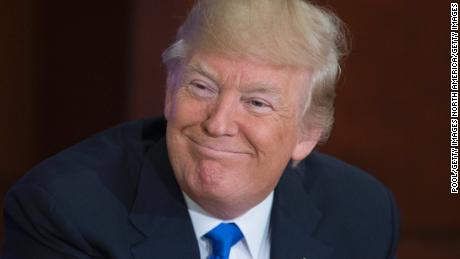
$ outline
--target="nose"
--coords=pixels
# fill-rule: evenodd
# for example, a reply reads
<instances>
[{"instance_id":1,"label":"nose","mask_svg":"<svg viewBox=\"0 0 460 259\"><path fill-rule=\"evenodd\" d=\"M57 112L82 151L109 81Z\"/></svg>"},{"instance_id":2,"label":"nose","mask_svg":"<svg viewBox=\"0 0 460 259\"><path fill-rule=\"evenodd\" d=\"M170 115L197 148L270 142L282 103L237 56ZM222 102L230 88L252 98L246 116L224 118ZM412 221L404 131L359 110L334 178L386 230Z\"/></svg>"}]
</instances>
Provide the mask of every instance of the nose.
<instances>
[{"instance_id":1,"label":"nose","mask_svg":"<svg viewBox=\"0 0 460 259\"><path fill-rule=\"evenodd\" d=\"M206 120L203 123L203 128L206 134L212 137L235 136L238 132L238 123L236 122L237 104L234 97L233 99L231 96L222 96L218 100L208 107L208 112Z\"/></svg>"}]
</instances>

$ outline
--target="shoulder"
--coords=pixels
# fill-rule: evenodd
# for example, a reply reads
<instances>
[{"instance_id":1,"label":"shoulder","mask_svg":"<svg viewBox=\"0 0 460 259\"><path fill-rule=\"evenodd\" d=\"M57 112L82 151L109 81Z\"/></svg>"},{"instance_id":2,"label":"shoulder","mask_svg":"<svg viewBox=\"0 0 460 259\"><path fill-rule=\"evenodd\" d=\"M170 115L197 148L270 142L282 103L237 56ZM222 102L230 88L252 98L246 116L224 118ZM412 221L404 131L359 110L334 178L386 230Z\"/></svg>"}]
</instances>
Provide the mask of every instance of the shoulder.
<instances>
[{"instance_id":1,"label":"shoulder","mask_svg":"<svg viewBox=\"0 0 460 259\"><path fill-rule=\"evenodd\" d=\"M35 186L52 195L67 201L75 199L84 199L85 194L88 198L97 191L99 197L105 191L118 198L123 205L129 206L135 191L138 177L143 161L145 152L151 145L159 140L164 135L165 127L165 120L161 119L151 119L129 122L110 128L94 135L85 140L62 151L39 164L31 170L11 188L11 191L29 186Z\"/></svg>"},{"instance_id":2,"label":"shoulder","mask_svg":"<svg viewBox=\"0 0 460 259\"><path fill-rule=\"evenodd\" d=\"M126 221L131 207L135 198L139 176L144 159L145 152L163 137L165 129L165 121L161 119L150 119L126 123L101 132L55 155L36 166L11 188L7 194L5 200L6 229L11 229L6 241L11 243L10 237L20 235L26 244L29 236L44 243L54 250L75 255L83 251L87 254L95 254L93 248L88 244L88 240L103 240L109 244L117 244L118 250L124 247L123 239L128 231ZM7 245L8 250L15 249L21 245L16 241L13 245Z\"/></svg>"},{"instance_id":3,"label":"shoulder","mask_svg":"<svg viewBox=\"0 0 460 259\"><path fill-rule=\"evenodd\" d=\"M298 165L299 170L297 170L302 178L304 179L305 187L313 190L319 186L331 186L323 190L340 193L349 193L349 195L353 195L353 193L361 193L359 192L371 193L386 192L387 188L378 180L368 173L359 168L331 156L316 151L313 152Z\"/></svg>"},{"instance_id":4,"label":"shoulder","mask_svg":"<svg viewBox=\"0 0 460 259\"><path fill-rule=\"evenodd\" d=\"M323 237L329 243L343 244L347 244L342 251L353 250L371 254L385 246L388 258L392 258L395 252L397 242L399 238L399 212L391 191L373 176L358 168L335 158L318 152L314 152L298 165L297 172L305 189L312 201L322 214L323 227L318 229L318 235Z\"/></svg>"},{"instance_id":5,"label":"shoulder","mask_svg":"<svg viewBox=\"0 0 460 259\"><path fill-rule=\"evenodd\" d=\"M383 210L388 212L393 209L388 206L394 206L393 196L386 186L374 177L366 172L352 165L328 155L317 152L313 152L299 164L296 171L301 179L304 188L320 208L331 210L336 210L347 209L340 213L350 212L360 212L364 214L371 213L377 213Z\"/></svg>"},{"instance_id":6,"label":"shoulder","mask_svg":"<svg viewBox=\"0 0 460 259\"><path fill-rule=\"evenodd\" d=\"M37 165L24 176L15 186L28 185L36 185L53 193L63 191L71 186L83 187L92 183L98 183L106 186L110 188L115 188L117 181L126 184L132 184L130 179L136 178L143 161L145 151L154 143L164 135L165 121L162 119L150 119L144 120L129 122L110 128L94 135L60 152Z\"/></svg>"}]
</instances>

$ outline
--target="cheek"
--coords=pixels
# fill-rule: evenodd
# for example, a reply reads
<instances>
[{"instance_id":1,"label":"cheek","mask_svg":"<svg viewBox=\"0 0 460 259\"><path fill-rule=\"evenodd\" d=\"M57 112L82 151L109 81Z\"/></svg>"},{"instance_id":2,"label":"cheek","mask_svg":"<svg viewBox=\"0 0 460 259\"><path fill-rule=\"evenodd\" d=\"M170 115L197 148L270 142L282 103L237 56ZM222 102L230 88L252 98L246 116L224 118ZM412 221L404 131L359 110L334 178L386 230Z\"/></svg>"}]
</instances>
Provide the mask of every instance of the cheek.
<instances>
[{"instance_id":1,"label":"cheek","mask_svg":"<svg viewBox=\"0 0 460 259\"><path fill-rule=\"evenodd\" d=\"M169 156L172 168L177 180L179 184L182 188L187 187L185 183L190 182L190 178L191 174L189 172L195 168L194 160L192 157L184 140L178 132L182 129L176 125L172 123L168 122L167 135L167 144Z\"/></svg>"},{"instance_id":2,"label":"cheek","mask_svg":"<svg viewBox=\"0 0 460 259\"><path fill-rule=\"evenodd\" d=\"M290 122L282 122L285 124L278 124L267 127L256 127L253 136L254 143L259 155L254 169L257 174L256 183L270 187L276 183L292 156L293 150L296 142L296 138L293 132L296 132L292 126L287 127Z\"/></svg>"},{"instance_id":3,"label":"cheek","mask_svg":"<svg viewBox=\"0 0 460 259\"><path fill-rule=\"evenodd\" d=\"M180 124L186 122L200 121L205 118L207 106L206 102L200 102L192 98L182 91L179 90L177 94L173 97L173 109L171 113L170 119L171 119Z\"/></svg>"},{"instance_id":4,"label":"cheek","mask_svg":"<svg viewBox=\"0 0 460 259\"><path fill-rule=\"evenodd\" d=\"M248 127L248 130L251 131L251 134L255 147L268 155L273 154L277 154L281 151L290 147L295 143L295 130L293 125L289 122L276 120L272 123L259 123L255 122L251 123L248 123L248 125L261 125L256 127Z\"/></svg>"}]
</instances>

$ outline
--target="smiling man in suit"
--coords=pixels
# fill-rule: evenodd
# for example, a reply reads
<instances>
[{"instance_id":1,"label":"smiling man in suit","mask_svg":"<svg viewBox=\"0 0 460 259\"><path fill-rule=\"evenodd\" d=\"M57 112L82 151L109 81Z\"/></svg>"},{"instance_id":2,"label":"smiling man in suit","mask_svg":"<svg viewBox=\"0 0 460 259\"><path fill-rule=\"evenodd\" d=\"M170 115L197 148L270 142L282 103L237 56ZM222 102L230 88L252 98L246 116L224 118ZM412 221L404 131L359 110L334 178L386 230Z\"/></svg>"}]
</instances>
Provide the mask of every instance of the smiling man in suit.
<instances>
[{"instance_id":1,"label":"smiling man in suit","mask_svg":"<svg viewBox=\"0 0 460 259\"><path fill-rule=\"evenodd\" d=\"M162 55L168 70L164 119L154 119L128 123L105 131L56 155L35 168L11 189L6 199L6 238L4 258L185 258L254 259L395 258L396 246L399 236L399 216L391 193L375 179L356 168L313 150L317 143L326 139L332 126L333 116L334 87L339 71L339 59L344 53L345 45L341 22L333 14L306 1L298 0L202 0L197 2L178 33L176 41Z\"/></svg>"}]
</instances>

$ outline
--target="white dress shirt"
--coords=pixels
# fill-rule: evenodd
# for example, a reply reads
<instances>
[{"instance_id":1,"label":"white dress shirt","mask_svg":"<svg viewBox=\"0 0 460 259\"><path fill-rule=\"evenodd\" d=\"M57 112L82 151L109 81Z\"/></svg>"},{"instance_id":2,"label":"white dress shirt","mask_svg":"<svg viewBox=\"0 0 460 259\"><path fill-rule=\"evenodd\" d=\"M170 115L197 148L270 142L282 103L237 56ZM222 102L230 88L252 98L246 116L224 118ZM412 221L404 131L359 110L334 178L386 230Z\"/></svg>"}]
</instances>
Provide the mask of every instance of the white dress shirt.
<instances>
[{"instance_id":1,"label":"white dress shirt","mask_svg":"<svg viewBox=\"0 0 460 259\"><path fill-rule=\"evenodd\" d=\"M232 222L236 224L240 229L245 237L231 247L229 259L270 259L270 216L273 200L273 192L271 192L264 200L244 214L234 219L228 220L222 220L214 217L205 211L189 197L183 192L185 199L199 246L200 256L201 259L206 259L212 254L212 246L208 239L203 237L205 234L218 225L223 222L227 223Z\"/></svg>"}]
</instances>

